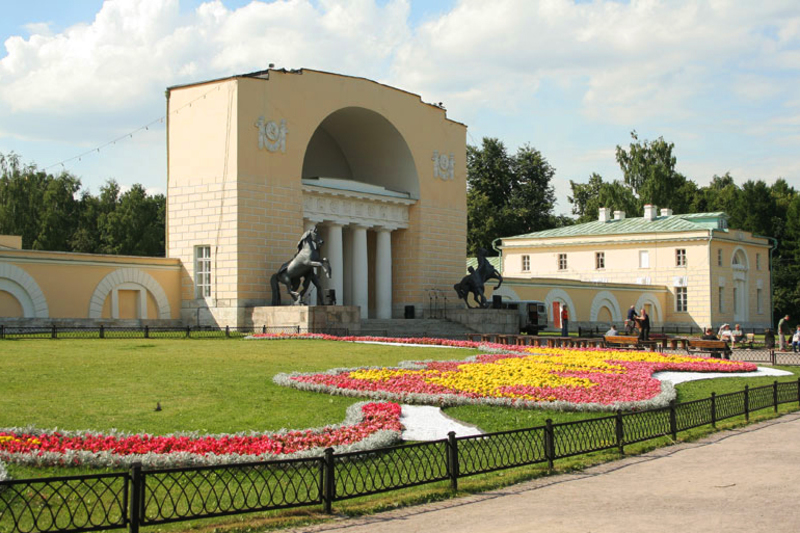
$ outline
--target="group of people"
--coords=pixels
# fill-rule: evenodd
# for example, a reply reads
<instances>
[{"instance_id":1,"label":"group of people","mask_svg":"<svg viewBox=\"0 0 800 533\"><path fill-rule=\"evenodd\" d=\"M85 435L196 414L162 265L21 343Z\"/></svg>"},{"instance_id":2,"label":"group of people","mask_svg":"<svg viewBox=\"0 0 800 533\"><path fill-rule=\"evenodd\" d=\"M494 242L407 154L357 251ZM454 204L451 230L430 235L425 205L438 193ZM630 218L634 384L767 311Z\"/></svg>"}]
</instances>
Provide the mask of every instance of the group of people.
<instances>
[{"instance_id":1,"label":"group of people","mask_svg":"<svg viewBox=\"0 0 800 533\"><path fill-rule=\"evenodd\" d=\"M636 311L635 305L631 305L628 311L625 323L625 330L627 335L633 335L636 330L638 330L638 337L642 340L649 340L650 330L650 319L645 308L643 306L638 315Z\"/></svg>"},{"instance_id":2,"label":"group of people","mask_svg":"<svg viewBox=\"0 0 800 533\"><path fill-rule=\"evenodd\" d=\"M733 330L731 329L729 324L725 323L719 329L715 336L711 327L706 328L703 337L702 335L702 340L722 340L728 342L731 346L734 349L737 342L743 342L746 337L744 332L739 324L736 324Z\"/></svg>"},{"instance_id":3,"label":"group of people","mask_svg":"<svg viewBox=\"0 0 800 533\"><path fill-rule=\"evenodd\" d=\"M782 351L788 351L788 345L787 340L791 338L792 351L796 353L800 350L800 324L798 325L796 330L792 336L790 327L788 323L790 318L789 314L784 317L778 322L779 344L779 349Z\"/></svg>"}]
</instances>

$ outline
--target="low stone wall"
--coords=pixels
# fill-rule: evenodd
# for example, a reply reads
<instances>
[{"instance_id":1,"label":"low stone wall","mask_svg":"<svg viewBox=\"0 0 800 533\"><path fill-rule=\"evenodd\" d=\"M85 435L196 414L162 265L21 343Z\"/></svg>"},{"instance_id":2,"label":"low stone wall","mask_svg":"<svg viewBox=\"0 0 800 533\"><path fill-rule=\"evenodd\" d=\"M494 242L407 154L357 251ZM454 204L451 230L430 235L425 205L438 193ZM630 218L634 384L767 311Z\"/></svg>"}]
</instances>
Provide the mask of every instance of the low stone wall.
<instances>
[{"instance_id":1,"label":"low stone wall","mask_svg":"<svg viewBox=\"0 0 800 533\"><path fill-rule=\"evenodd\" d=\"M473 331L478 333L518 334L520 331L518 313L516 310L501 309L447 309L447 319L464 325Z\"/></svg>"},{"instance_id":2,"label":"low stone wall","mask_svg":"<svg viewBox=\"0 0 800 533\"><path fill-rule=\"evenodd\" d=\"M244 325L253 327L265 325L267 328L288 327L298 326L302 329L313 330L336 329L347 329L350 334L357 334L360 330L360 312L358 306L260 306L245 309Z\"/></svg>"}]
</instances>

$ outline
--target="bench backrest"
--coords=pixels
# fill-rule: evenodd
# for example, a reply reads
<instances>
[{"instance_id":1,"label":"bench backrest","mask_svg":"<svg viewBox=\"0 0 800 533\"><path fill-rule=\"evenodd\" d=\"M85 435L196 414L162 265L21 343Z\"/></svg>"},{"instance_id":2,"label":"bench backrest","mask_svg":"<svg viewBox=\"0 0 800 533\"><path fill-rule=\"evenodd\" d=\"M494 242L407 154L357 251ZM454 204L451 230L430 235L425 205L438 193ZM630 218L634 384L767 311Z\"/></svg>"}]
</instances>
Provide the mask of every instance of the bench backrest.
<instances>
[{"instance_id":1,"label":"bench backrest","mask_svg":"<svg viewBox=\"0 0 800 533\"><path fill-rule=\"evenodd\" d=\"M726 349L728 346L727 342L720 340L690 340L688 344L689 347L704 348L711 348Z\"/></svg>"},{"instance_id":2,"label":"bench backrest","mask_svg":"<svg viewBox=\"0 0 800 533\"><path fill-rule=\"evenodd\" d=\"M618 344L635 344L639 341L638 337L634 336L605 336L604 338L607 343Z\"/></svg>"}]
</instances>

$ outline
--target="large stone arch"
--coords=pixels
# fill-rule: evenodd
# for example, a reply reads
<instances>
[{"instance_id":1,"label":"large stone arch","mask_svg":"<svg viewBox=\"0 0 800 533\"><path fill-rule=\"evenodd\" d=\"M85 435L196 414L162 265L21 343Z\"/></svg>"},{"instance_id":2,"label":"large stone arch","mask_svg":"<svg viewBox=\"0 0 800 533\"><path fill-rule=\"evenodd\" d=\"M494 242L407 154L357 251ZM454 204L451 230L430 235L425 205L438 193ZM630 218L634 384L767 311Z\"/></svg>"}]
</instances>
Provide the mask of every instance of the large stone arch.
<instances>
[{"instance_id":1,"label":"large stone arch","mask_svg":"<svg viewBox=\"0 0 800 533\"><path fill-rule=\"evenodd\" d=\"M141 286L154 297L157 305L159 319L171 319L171 311L167 296L160 284L149 274L141 270L133 268L123 268L114 271L103 278L96 287L90 300L89 311L89 318L97 319L101 318L104 303L109 294L116 288L129 284Z\"/></svg>"},{"instance_id":2,"label":"large stone arch","mask_svg":"<svg viewBox=\"0 0 800 533\"><path fill-rule=\"evenodd\" d=\"M603 307L608 308L612 317L612 321L619 322L622 320L622 313L618 302L615 296L610 291L600 291L594 298L591 306L590 317L590 322L597 322L600 311Z\"/></svg>"},{"instance_id":3,"label":"large stone arch","mask_svg":"<svg viewBox=\"0 0 800 533\"><path fill-rule=\"evenodd\" d=\"M651 323L661 323L664 319L664 315L660 304L657 298L654 294L646 292L641 295L638 299L636 305L637 314L645 304L650 304L654 312L651 318Z\"/></svg>"},{"instance_id":4,"label":"large stone arch","mask_svg":"<svg viewBox=\"0 0 800 533\"><path fill-rule=\"evenodd\" d=\"M49 311L46 299L43 293L33 277L22 269L14 265L4 263L0 265L0 289L10 293L17 299L22 307L25 318L49 318Z\"/></svg>"},{"instance_id":5,"label":"large stone arch","mask_svg":"<svg viewBox=\"0 0 800 533\"><path fill-rule=\"evenodd\" d=\"M565 303L568 307L570 316L570 321L575 322L579 320L576 307L567 292L562 289L555 288L549 291L545 299L545 306L547 310L548 320L551 324L555 321L552 315L552 306L553 302L558 301Z\"/></svg>"},{"instance_id":6,"label":"large stone arch","mask_svg":"<svg viewBox=\"0 0 800 533\"><path fill-rule=\"evenodd\" d=\"M418 199L420 194L419 178L413 155L404 137L394 125L380 113L361 107L345 107L331 113L319 124L308 143L303 161L302 178L307 179L324 177L379 186L392 191L407 192L411 198Z\"/></svg>"}]
</instances>

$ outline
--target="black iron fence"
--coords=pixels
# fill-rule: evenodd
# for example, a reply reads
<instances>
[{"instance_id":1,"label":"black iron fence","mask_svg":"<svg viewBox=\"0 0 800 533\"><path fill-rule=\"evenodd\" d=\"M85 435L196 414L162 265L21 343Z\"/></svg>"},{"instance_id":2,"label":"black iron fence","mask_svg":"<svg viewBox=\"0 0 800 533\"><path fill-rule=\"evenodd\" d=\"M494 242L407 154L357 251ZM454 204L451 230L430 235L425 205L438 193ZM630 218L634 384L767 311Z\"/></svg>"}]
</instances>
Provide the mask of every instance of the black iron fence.
<instances>
[{"instance_id":1,"label":"black iron fence","mask_svg":"<svg viewBox=\"0 0 800 533\"><path fill-rule=\"evenodd\" d=\"M686 335L690 336L695 335L702 335L704 331L702 327L691 325L682 326L678 325L670 326L659 326L651 328L650 333L651 335L655 334ZM609 325L595 325L593 326L578 326L577 330L579 337L602 337L609 328ZM743 333L751 333L755 335L763 335L767 333L768 328L759 328L751 327L749 328L742 328Z\"/></svg>"},{"instance_id":2,"label":"black iron fence","mask_svg":"<svg viewBox=\"0 0 800 533\"><path fill-rule=\"evenodd\" d=\"M60 326L55 324L43 327L4 325L0 324L0 340L23 339L120 339L143 338L155 339L200 338L241 338L255 334L288 334L319 333L337 336L346 336L350 334L348 328L303 328L299 326L254 326L247 327L189 326L171 327L141 326L134 327L116 326Z\"/></svg>"},{"instance_id":3,"label":"black iron fence","mask_svg":"<svg viewBox=\"0 0 800 533\"><path fill-rule=\"evenodd\" d=\"M139 465L121 473L0 481L0 531L26 533L58 532L63 533L127 528L136 533L139 527L202 518L319 505L330 514L334 502L446 480L455 491L461 478L525 465L546 464L550 467L559 459L611 449L624 453L624 446L670 435L675 440L680 432L744 414L748 420L752 411L771 408L777 413L779 404L800 402L800 380L752 388L684 403L671 402L668 407L628 413L619 412L599 418L555 424L548 420L544 426L460 438L451 433L448 439L392 447L363 452L337 453L328 448L322 457L216 466L143 470Z\"/></svg>"}]
</instances>

